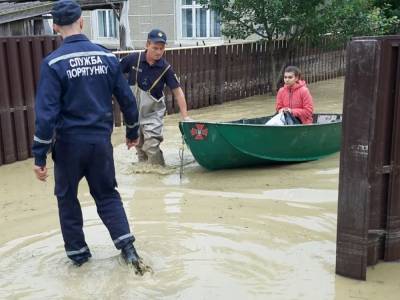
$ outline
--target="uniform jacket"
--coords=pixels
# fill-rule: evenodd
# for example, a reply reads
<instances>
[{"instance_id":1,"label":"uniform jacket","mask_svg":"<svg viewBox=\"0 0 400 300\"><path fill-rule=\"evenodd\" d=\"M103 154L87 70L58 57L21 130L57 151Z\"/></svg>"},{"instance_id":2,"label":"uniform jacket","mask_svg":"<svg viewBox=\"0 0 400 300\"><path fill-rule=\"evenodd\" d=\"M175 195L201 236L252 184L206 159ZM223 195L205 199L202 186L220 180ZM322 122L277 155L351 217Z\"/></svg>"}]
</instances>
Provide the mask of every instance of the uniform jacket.
<instances>
[{"instance_id":1,"label":"uniform jacket","mask_svg":"<svg viewBox=\"0 0 400 300\"><path fill-rule=\"evenodd\" d=\"M68 140L76 140L86 142L96 142L102 140L109 140L113 129L113 118L112 95L114 95L119 104L127 126L126 138L135 139L138 135L138 114L135 99L120 69L119 62L115 55L102 47L91 42L82 34L65 37L62 45L44 59L41 65L41 71L35 103L35 111L36 115L34 143L32 148L36 166L44 166L46 162L46 155L55 135L57 139Z\"/></svg>"},{"instance_id":2,"label":"uniform jacket","mask_svg":"<svg viewBox=\"0 0 400 300\"><path fill-rule=\"evenodd\" d=\"M285 86L279 89L277 96L276 111L286 107L291 108L292 114L296 117L300 119L303 124L308 124L312 123L313 119L312 117L313 113L313 100L311 95L306 85L305 81L300 80L291 87Z\"/></svg>"}]
</instances>

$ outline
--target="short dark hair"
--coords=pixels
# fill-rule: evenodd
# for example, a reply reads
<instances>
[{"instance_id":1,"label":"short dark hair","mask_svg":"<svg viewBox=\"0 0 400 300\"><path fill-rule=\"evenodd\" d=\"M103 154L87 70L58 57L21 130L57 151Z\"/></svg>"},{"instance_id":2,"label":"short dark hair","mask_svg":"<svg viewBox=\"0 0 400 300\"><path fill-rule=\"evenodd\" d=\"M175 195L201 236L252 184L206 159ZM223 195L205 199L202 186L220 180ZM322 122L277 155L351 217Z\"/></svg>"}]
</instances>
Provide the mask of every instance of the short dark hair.
<instances>
[{"instance_id":1,"label":"short dark hair","mask_svg":"<svg viewBox=\"0 0 400 300\"><path fill-rule=\"evenodd\" d=\"M284 71L286 74L286 72L290 73L294 73L295 77L299 77L297 78L301 79L302 74L299 68L295 66L287 66Z\"/></svg>"}]
</instances>

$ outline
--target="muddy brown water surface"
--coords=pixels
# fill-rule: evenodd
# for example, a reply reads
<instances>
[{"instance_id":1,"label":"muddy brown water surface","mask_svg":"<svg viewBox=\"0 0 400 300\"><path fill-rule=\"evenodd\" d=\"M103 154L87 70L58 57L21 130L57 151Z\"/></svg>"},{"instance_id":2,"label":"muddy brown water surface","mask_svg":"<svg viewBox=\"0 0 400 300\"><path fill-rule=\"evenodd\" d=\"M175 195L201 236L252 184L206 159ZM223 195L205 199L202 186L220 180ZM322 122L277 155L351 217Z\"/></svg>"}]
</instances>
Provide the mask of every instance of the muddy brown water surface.
<instances>
[{"instance_id":1,"label":"muddy brown water surface","mask_svg":"<svg viewBox=\"0 0 400 300\"><path fill-rule=\"evenodd\" d=\"M117 128L113 136L114 152L119 188L132 229L137 239L136 246L143 259L154 271L141 277L135 275L123 262L98 216L85 181L80 184L79 195L85 220L84 231L94 258L80 268L74 267L65 256L59 225L51 164L50 177L45 184L34 179L31 160L0 167L0 299L322 299L400 299L400 263L382 263L368 269L366 282L352 280L335 275L335 260L339 153L317 161L281 166L249 168L211 172L199 167L186 147L184 154L185 165L183 179L179 178L179 151L181 139L177 124L179 115L166 116L164 151L169 168L163 169L151 168L137 164L134 151L127 151L123 143L123 129ZM195 120L229 120L266 115L273 111L274 99L268 96L258 96L189 112ZM343 78L309 85L314 97L316 112L342 112Z\"/></svg>"}]
</instances>

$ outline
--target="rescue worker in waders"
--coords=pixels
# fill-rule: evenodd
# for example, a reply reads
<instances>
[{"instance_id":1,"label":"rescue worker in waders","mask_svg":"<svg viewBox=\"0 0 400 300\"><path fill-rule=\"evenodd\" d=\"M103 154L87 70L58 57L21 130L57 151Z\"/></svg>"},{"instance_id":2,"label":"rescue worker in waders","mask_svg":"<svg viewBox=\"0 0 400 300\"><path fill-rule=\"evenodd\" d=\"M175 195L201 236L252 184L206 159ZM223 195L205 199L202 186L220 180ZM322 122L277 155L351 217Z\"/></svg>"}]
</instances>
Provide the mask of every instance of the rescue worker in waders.
<instances>
[{"instance_id":1,"label":"rescue worker in waders","mask_svg":"<svg viewBox=\"0 0 400 300\"><path fill-rule=\"evenodd\" d=\"M62 0L55 3L52 11L54 30L61 34L63 41L62 45L43 60L37 92L35 106L36 119L33 151L35 162L34 171L38 180L45 181L47 177L46 157L48 150L52 146L52 157L54 162L55 194L57 196L60 222L67 256L78 266L88 261L92 255L85 241L81 207L77 197L78 185L81 179L85 177L97 207L97 212L107 228L116 248L121 250L121 254L128 264L133 264L136 269L140 271L140 259L133 245L135 239L130 230L126 214L119 194L116 188L115 172L111 139L113 123L112 94L116 98L124 115L126 126L126 143L129 149L138 143L138 113L134 96L120 69L119 62L115 55L103 48L90 42L85 35L81 34L83 23L80 6L73 0Z\"/></svg>"},{"instance_id":2,"label":"rescue worker in waders","mask_svg":"<svg viewBox=\"0 0 400 300\"><path fill-rule=\"evenodd\" d=\"M143 162L147 161L151 164L164 166L165 162L163 154L160 148L160 144L163 140L163 120L166 109L165 98L163 91L165 84L170 88L179 107L182 119L187 121L192 120L188 117L186 100L178 79L171 66L163 57L167 40L166 34L162 30L155 29L148 33L148 37L145 51L131 54L121 60L121 66L122 72L128 74L128 81L131 86L137 100L139 111L140 132L139 143L136 147L139 162Z\"/></svg>"}]
</instances>

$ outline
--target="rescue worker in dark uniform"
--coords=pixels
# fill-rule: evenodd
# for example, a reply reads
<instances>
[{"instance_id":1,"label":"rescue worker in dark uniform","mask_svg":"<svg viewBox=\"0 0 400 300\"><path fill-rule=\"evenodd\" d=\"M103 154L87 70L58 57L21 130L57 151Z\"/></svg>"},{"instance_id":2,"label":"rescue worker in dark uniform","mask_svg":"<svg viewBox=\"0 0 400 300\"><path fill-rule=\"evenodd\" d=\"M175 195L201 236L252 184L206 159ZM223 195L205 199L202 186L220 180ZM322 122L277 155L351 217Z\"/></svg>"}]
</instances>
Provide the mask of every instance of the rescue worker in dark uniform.
<instances>
[{"instance_id":1,"label":"rescue worker in dark uniform","mask_svg":"<svg viewBox=\"0 0 400 300\"><path fill-rule=\"evenodd\" d=\"M165 98L163 91L165 84L170 88L179 107L183 120L191 120L188 116L186 100L178 79L170 64L162 57L165 51L165 46L167 39L166 35L162 30L154 29L149 33L145 52L134 53L126 57L121 60L121 68L123 73L128 73L128 80L133 89L139 108L140 136L140 141L136 148L139 161L147 161L152 164L165 166L163 154L159 146L163 139L163 120L166 109Z\"/></svg>"},{"instance_id":2,"label":"rescue worker in dark uniform","mask_svg":"<svg viewBox=\"0 0 400 300\"><path fill-rule=\"evenodd\" d=\"M46 155L51 146L54 163L55 191L58 202L60 223L67 256L77 265L84 263L92 256L84 237L82 211L77 195L79 181L85 176L97 207L98 214L107 228L117 249L121 249L122 255L128 263L140 268L138 255L133 245L135 239L130 229L120 196L116 188L115 172L111 139L113 120L112 95L116 98L124 115L126 126L126 143L129 149L138 143L138 113L134 96L121 71L118 59L111 53L102 47L92 43L81 33L83 24L80 6L73 0L56 1L52 11L54 28L63 38L63 44L43 60L35 105L36 118L33 151L35 161L34 172L39 180L45 181L47 176Z\"/></svg>"}]
</instances>

